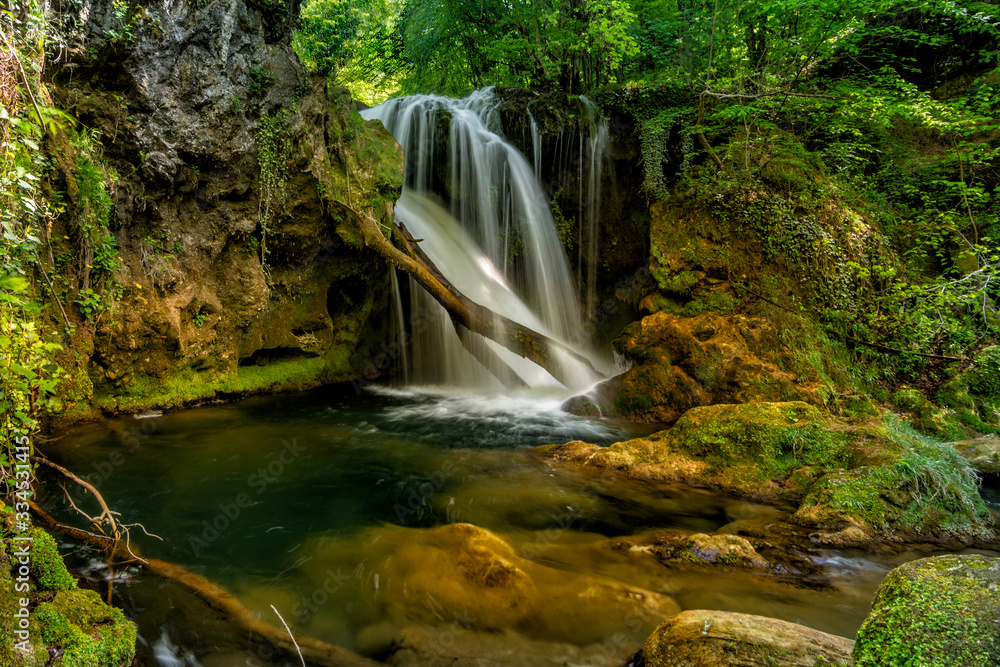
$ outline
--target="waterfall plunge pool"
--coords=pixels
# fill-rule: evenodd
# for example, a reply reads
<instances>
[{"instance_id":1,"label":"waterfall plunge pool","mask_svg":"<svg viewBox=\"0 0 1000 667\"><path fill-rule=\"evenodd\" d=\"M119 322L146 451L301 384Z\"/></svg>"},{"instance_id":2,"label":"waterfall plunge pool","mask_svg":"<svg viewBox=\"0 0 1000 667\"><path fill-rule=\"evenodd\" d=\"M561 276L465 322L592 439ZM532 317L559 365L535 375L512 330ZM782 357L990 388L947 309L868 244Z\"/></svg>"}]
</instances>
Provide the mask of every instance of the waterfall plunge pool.
<instances>
[{"instance_id":1,"label":"waterfall plunge pool","mask_svg":"<svg viewBox=\"0 0 1000 667\"><path fill-rule=\"evenodd\" d=\"M798 578L713 566L674 568L609 556L608 540L658 530L711 533L736 520L782 519L785 510L687 488L605 478L597 485L592 472L556 466L526 452L529 447L578 439L605 445L649 432L637 426L579 418L560 411L558 399L538 392L513 397L477 396L467 392L376 388L358 394L345 387L258 398L142 419L128 417L76 428L40 450L93 483L126 522L140 522L163 542L132 532L144 555L176 563L224 587L261 618L280 626L270 607L273 603L298 637L306 635L384 657L401 637L414 644L460 646L498 664L614 664L636 650L662 618L641 617L641 622L625 622L615 606L636 590L651 591L685 609L708 608L768 615L848 637L855 633L884 574L900 562L928 555L929 551L874 555L853 551L812 551L804 556L817 567ZM115 600L139 626L142 665L295 665L299 659L275 657L269 647L252 644L190 593L139 570L115 572ZM451 583L462 576L448 552L455 524L472 524L507 539L518 558L527 558L535 581L510 593L510 609L469 614ZM87 548L62 542L70 564L103 592L108 571ZM57 519L79 524L54 483L46 483L42 503ZM579 591L617 588L617 594L588 603ZM410 652L404 664L422 664Z\"/></svg>"}]
</instances>

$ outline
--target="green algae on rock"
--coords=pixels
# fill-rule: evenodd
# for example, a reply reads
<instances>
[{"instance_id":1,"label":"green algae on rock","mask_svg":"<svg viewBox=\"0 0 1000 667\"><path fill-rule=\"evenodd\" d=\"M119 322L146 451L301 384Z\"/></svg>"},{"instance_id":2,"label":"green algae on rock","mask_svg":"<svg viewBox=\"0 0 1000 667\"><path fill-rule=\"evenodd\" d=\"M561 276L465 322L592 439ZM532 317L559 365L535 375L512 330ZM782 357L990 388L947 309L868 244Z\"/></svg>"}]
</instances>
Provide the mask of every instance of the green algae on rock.
<instances>
[{"instance_id":1,"label":"green algae on rock","mask_svg":"<svg viewBox=\"0 0 1000 667\"><path fill-rule=\"evenodd\" d=\"M902 565L888 574L877 592L871 611L859 631L853 653L856 667L901 667L905 665L936 667L1000 665L1000 559L976 555L947 555L921 559Z\"/></svg>"}]
</instances>

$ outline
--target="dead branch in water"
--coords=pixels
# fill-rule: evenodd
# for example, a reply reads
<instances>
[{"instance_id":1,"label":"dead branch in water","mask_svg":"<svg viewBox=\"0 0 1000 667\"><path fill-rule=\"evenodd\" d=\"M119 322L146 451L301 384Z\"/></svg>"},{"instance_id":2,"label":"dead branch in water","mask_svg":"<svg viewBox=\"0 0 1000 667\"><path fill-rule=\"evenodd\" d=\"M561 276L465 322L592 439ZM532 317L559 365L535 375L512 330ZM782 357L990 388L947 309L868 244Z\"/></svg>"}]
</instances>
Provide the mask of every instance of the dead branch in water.
<instances>
[{"instance_id":1,"label":"dead branch in water","mask_svg":"<svg viewBox=\"0 0 1000 667\"><path fill-rule=\"evenodd\" d=\"M264 641L286 652L292 656L299 655L311 664L321 667L376 667L376 663L340 647L312 638L304 638L296 643L286 632L255 617L242 603L229 593L206 578L171 563L154 559L141 559L134 562L149 572L184 587L222 616L227 621L247 632L249 641ZM132 554L121 543L109 538L59 523L36 504L31 502L31 510L45 526L102 551L110 557L125 559Z\"/></svg>"}]
</instances>

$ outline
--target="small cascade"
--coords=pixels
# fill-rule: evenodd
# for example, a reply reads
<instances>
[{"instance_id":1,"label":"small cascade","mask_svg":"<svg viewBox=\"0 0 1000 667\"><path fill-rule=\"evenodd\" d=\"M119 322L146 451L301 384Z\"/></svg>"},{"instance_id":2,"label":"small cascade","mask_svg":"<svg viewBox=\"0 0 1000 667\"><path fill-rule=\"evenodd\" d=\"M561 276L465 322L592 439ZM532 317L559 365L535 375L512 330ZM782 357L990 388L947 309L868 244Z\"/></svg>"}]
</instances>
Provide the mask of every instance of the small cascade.
<instances>
[{"instance_id":1,"label":"small cascade","mask_svg":"<svg viewBox=\"0 0 1000 667\"><path fill-rule=\"evenodd\" d=\"M605 168L609 163L609 125L596 104L584 95L577 97L579 112L575 128L561 131L549 147L552 153L544 151L542 138L537 122L528 104L535 172L541 182L543 178L542 154L550 155L551 165L548 169L555 177L550 186L555 194L564 191L571 180L577 192L576 208L577 248L576 274L584 300L586 318L591 319L597 302L596 293L602 184Z\"/></svg>"},{"instance_id":2,"label":"small cascade","mask_svg":"<svg viewBox=\"0 0 1000 667\"><path fill-rule=\"evenodd\" d=\"M580 308L572 274L545 196L528 161L496 131L497 123L491 88L458 100L429 94L396 99L361 113L367 119L378 118L401 145L407 160L403 194L396 206L396 216L421 243L421 248L453 285L474 301L503 316L530 327L591 358L583 332ZM445 310L411 280L409 287L410 359L411 382L491 389L520 384L530 386L559 385L545 371L494 343L465 331L460 338ZM551 354L573 378L571 390L588 386L598 379L588 367L558 349Z\"/></svg>"},{"instance_id":3,"label":"small cascade","mask_svg":"<svg viewBox=\"0 0 1000 667\"><path fill-rule=\"evenodd\" d=\"M584 283L586 287L585 309L587 318L591 319L597 301L596 294L596 274L598 262L599 234L599 222L601 199L601 187L604 165L607 160L608 138L608 124L596 104L581 94L579 100L589 131L586 138L587 150L583 151L584 136L581 132L580 168L582 173L586 158L587 168L586 182L581 172L580 181L581 199L586 192L585 206L581 201L579 222L580 237L578 259L578 273L584 278L584 265L586 265L586 275ZM586 263L584 262L583 251L585 245L587 249Z\"/></svg>"}]
</instances>

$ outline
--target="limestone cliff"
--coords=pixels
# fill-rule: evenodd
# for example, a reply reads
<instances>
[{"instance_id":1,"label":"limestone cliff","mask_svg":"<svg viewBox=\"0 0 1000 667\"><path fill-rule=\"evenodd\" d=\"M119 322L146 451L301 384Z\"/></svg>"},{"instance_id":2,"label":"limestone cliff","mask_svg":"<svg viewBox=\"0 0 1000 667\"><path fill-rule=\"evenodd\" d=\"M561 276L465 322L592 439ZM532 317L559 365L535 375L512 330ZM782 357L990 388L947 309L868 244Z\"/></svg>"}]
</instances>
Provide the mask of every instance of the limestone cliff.
<instances>
[{"instance_id":1,"label":"limestone cliff","mask_svg":"<svg viewBox=\"0 0 1000 667\"><path fill-rule=\"evenodd\" d=\"M334 180L358 208L378 202L374 215L385 222L401 183L402 160L394 141L378 126L365 126L348 94L307 76L289 45L288 30L296 5L255 0L197 1L144 6L97 0L60 15L67 48L49 63L45 76L55 104L93 132L112 205L106 224L121 259L103 311L94 313L79 305L90 266L58 265L60 255L89 251L90 240L74 222L74 213L87 205L81 182L79 141L72 137L52 142L69 211L56 219L50 231L52 269L63 273L68 320L75 326L76 380L63 392L68 400L86 401L90 390L87 373L104 408L130 410L161 402L192 400L220 391L240 392L292 378L294 386L357 376L387 323L388 268L375 255L347 244L335 232L338 213L323 205L323 189ZM266 365L294 358L307 364L277 364L286 370L235 381L246 365Z\"/></svg>"}]
</instances>

